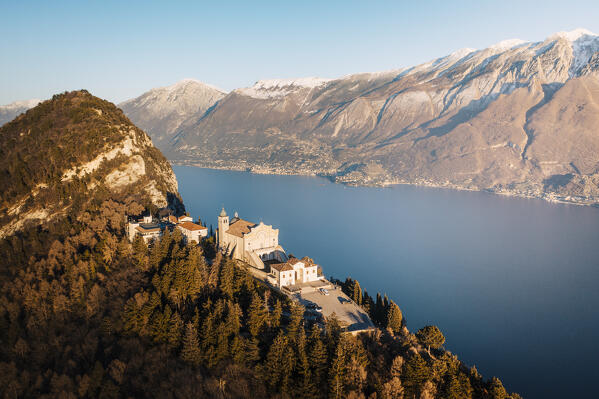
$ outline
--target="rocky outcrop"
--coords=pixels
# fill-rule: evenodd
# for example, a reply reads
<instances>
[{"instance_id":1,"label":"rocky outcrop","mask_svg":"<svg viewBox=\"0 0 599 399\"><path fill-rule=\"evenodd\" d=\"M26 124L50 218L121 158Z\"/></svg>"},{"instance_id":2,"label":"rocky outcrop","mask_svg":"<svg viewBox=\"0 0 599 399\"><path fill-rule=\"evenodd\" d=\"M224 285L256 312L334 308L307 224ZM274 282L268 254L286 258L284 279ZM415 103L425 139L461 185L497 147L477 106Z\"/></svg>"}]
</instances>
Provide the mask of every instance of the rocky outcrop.
<instances>
[{"instance_id":1,"label":"rocky outcrop","mask_svg":"<svg viewBox=\"0 0 599 399\"><path fill-rule=\"evenodd\" d=\"M47 222L55 217L73 213L72 217L77 217L77 210L99 198L115 198L125 202L134 201L145 206L171 207L176 214L183 211L175 176L168 162L144 132L132 124L116 106L93 96L84 90L58 95L30 110L0 128L0 177L2 186L7 188L1 193L0 214L0 238L13 234L29 224Z\"/></svg>"},{"instance_id":2,"label":"rocky outcrop","mask_svg":"<svg viewBox=\"0 0 599 399\"><path fill-rule=\"evenodd\" d=\"M348 184L374 184L407 183L490 191L582 203L599 203L599 192L591 182L599 167L599 136L596 113L599 57L599 37L587 31L578 30L554 35L541 42L506 41L482 50L465 49L416 67L383 73L361 74L330 80L312 78L306 79L262 81L250 88L234 90L204 112L200 112L182 122L170 141L158 143L173 161L209 167L249 170L264 173L296 173L324 175ZM559 185L569 174L577 184Z\"/></svg>"}]
</instances>

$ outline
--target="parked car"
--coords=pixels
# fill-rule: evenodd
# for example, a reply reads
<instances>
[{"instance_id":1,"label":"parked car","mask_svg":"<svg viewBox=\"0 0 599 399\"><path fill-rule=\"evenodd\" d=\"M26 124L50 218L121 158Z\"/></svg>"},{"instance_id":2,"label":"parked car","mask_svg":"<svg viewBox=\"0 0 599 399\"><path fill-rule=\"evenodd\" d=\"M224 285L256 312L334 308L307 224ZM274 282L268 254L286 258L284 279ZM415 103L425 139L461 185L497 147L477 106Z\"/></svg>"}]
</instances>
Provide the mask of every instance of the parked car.
<instances>
[{"instance_id":1,"label":"parked car","mask_svg":"<svg viewBox=\"0 0 599 399\"><path fill-rule=\"evenodd\" d=\"M307 305L306 308L312 311L318 312L322 312L322 308L321 307L317 305L312 303Z\"/></svg>"},{"instance_id":2,"label":"parked car","mask_svg":"<svg viewBox=\"0 0 599 399\"><path fill-rule=\"evenodd\" d=\"M328 290L324 288L320 288L320 290L321 294L325 295L329 295L329 294Z\"/></svg>"}]
</instances>

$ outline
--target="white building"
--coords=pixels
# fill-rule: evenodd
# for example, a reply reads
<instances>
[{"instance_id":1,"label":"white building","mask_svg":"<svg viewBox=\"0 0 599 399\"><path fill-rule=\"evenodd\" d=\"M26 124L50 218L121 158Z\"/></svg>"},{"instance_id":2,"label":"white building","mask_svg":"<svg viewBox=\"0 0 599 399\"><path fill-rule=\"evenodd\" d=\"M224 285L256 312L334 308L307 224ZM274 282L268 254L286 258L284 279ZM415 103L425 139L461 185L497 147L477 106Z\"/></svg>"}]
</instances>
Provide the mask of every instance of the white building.
<instances>
[{"instance_id":1,"label":"white building","mask_svg":"<svg viewBox=\"0 0 599 399\"><path fill-rule=\"evenodd\" d=\"M207 228L198 224L193 223L190 221L184 221L176 225L177 228L180 229L187 242L196 241L194 242L199 243L201 238L207 237L208 233Z\"/></svg>"},{"instance_id":2,"label":"white building","mask_svg":"<svg viewBox=\"0 0 599 399\"><path fill-rule=\"evenodd\" d=\"M269 260L276 260L284 263L287 259L284 249L278 244L278 236L279 230L272 227L261 222L258 224L241 219L236 213L234 218L230 220L226 212L223 208L218 218L217 240L219 249L223 252L231 256L235 259L241 260L259 269L264 269L264 261Z\"/></svg>"},{"instance_id":3,"label":"white building","mask_svg":"<svg viewBox=\"0 0 599 399\"><path fill-rule=\"evenodd\" d=\"M129 240L133 241L137 235L141 236L144 240L147 243L152 240L161 236L162 236L162 231L159 224L154 223L151 215L145 215L139 219L130 219L126 226L126 230Z\"/></svg>"},{"instance_id":4,"label":"white building","mask_svg":"<svg viewBox=\"0 0 599 399\"><path fill-rule=\"evenodd\" d=\"M140 219L130 219L127 223L125 229L129 238L129 242L135 240L135 236L140 236L145 240L146 244L151 241L162 236L162 230L159 224L153 222L151 214L143 217Z\"/></svg>"},{"instance_id":5,"label":"white building","mask_svg":"<svg viewBox=\"0 0 599 399\"><path fill-rule=\"evenodd\" d=\"M290 256L287 261L278 263L276 262L269 262L271 270L271 274L275 277L277 284L280 287L315 281L319 280L318 271L318 265L313 262L313 260L307 257L300 259Z\"/></svg>"}]
</instances>

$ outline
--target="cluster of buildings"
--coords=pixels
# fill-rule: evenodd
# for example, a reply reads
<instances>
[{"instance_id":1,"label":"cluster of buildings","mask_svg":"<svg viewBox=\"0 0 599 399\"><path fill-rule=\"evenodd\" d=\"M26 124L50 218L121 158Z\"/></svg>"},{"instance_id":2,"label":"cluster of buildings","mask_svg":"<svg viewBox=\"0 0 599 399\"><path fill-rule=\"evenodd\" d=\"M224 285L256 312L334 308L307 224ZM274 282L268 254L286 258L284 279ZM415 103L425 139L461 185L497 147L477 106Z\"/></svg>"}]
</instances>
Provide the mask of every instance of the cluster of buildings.
<instances>
[{"instance_id":1,"label":"cluster of buildings","mask_svg":"<svg viewBox=\"0 0 599 399\"><path fill-rule=\"evenodd\" d=\"M160 219L155 219L150 215L139 218L129 218L126 227L127 234L130 241L134 240L136 236L141 236L147 244L148 243L162 236L165 229L172 231L176 228L180 230L187 242L196 241L198 244L202 238L208 236L208 231L206 227L202 226L200 222L194 223L191 217L186 215L178 217L171 215L167 215Z\"/></svg>"},{"instance_id":2,"label":"cluster of buildings","mask_svg":"<svg viewBox=\"0 0 599 399\"><path fill-rule=\"evenodd\" d=\"M255 223L240 218L236 212L231 220L223 208L218 217L217 242L220 250L233 258L243 261L256 268L270 274L275 280L279 288L316 281L322 279L318 272L318 265L314 263L312 259L305 257L301 259L286 255L285 251L278 241L279 230L263 223Z\"/></svg>"},{"instance_id":3,"label":"cluster of buildings","mask_svg":"<svg viewBox=\"0 0 599 399\"><path fill-rule=\"evenodd\" d=\"M218 228L216 232L216 240L218 248L223 254L244 262L265 273L273 279L279 288L293 286L320 280L319 267L312 259L305 257L300 259L292 256L288 256L278 240L279 230L263 223L256 223L241 219L236 212L231 220L223 208L218 217ZM136 236L142 237L147 244L161 237L166 229L170 230L179 229L187 242L199 242L208 235L208 229L199 222L194 224L192 217L167 215L159 219L155 219L150 215L128 219L126 229L130 242L134 240Z\"/></svg>"}]
</instances>

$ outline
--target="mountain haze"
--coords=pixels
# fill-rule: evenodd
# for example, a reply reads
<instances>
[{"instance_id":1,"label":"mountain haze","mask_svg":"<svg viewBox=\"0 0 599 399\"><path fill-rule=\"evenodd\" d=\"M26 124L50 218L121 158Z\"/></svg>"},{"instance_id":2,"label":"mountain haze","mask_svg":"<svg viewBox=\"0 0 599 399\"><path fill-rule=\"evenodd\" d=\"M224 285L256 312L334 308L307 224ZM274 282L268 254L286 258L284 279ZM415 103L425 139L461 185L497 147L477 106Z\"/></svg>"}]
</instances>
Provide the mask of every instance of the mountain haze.
<instances>
[{"instance_id":1,"label":"mountain haze","mask_svg":"<svg viewBox=\"0 0 599 399\"><path fill-rule=\"evenodd\" d=\"M352 75L336 79L309 78L259 81L252 87L233 90L205 111L200 111L182 121L171 139L157 143L171 160L203 166L271 173L299 173L324 175L348 184L372 184L407 183L492 191L582 203L599 202L599 134L597 127L599 96L599 37L587 30L556 33L540 43L508 40L482 50L464 49L427 63L403 70Z\"/></svg>"}]
</instances>

